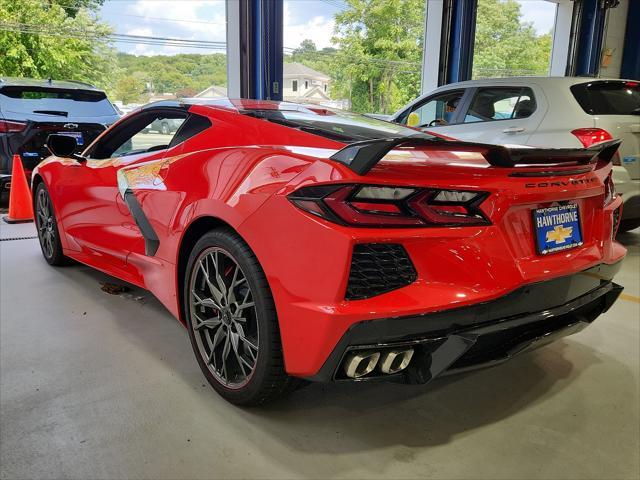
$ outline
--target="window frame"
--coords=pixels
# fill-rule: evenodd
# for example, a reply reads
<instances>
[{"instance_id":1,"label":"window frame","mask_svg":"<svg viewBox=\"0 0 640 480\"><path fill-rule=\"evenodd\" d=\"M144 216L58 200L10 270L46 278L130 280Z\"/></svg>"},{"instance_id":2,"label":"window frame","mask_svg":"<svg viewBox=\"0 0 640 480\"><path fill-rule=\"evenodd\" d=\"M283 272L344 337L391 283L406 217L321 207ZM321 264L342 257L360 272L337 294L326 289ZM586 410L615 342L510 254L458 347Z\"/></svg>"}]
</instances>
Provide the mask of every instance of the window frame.
<instances>
[{"instance_id":1,"label":"window frame","mask_svg":"<svg viewBox=\"0 0 640 480\"><path fill-rule=\"evenodd\" d=\"M297 92L298 90L298 80L292 80L292 90L293 92Z\"/></svg>"}]
</instances>

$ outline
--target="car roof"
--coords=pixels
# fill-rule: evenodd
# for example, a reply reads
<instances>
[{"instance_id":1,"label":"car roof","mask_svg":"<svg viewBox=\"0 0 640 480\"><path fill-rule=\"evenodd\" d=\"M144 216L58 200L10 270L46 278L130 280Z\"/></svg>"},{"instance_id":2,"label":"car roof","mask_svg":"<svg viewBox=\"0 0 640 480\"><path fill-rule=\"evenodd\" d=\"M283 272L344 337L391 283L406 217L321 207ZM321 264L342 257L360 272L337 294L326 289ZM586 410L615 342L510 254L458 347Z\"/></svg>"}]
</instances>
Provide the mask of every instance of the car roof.
<instances>
[{"instance_id":1,"label":"car roof","mask_svg":"<svg viewBox=\"0 0 640 480\"><path fill-rule=\"evenodd\" d=\"M493 78L470 80L444 85L436 90L463 87L470 87L484 85L507 85L515 83L533 83L546 86L570 86L584 83L606 81L629 81L631 80L608 78L578 77L548 76L517 76L513 77Z\"/></svg>"},{"instance_id":2,"label":"car roof","mask_svg":"<svg viewBox=\"0 0 640 480\"><path fill-rule=\"evenodd\" d=\"M7 86L30 87L40 87L51 88L85 90L101 91L94 86L88 83L78 81L70 80L37 79L12 77L0 77L0 88Z\"/></svg>"},{"instance_id":3,"label":"car roof","mask_svg":"<svg viewBox=\"0 0 640 480\"><path fill-rule=\"evenodd\" d=\"M139 110L145 110L157 108L179 107L206 106L238 112L252 110L308 111L315 112L321 110L331 111L331 108L315 104L295 103L282 101L266 100L242 99L216 98L201 98L195 97L172 100L165 100L151 103L141 106Z\"/></svg>"}]
</instances>

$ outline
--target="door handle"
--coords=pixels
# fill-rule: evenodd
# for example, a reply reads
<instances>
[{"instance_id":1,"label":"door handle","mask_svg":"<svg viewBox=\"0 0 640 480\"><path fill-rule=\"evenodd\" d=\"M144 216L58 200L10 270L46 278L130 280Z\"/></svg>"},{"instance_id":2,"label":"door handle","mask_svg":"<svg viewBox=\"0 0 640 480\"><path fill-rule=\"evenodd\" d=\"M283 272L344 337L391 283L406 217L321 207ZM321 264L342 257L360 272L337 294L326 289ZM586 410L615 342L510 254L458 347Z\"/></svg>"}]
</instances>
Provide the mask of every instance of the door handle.
<instances>
[{"instance_id":1,"label":"door handle","mask_svg":"<svg viewBox=\"0 0 640 480\"><path fill-rule=\"evenodd\" d=\"M502 132L508 134L519 133L525 131L525 128L523 127L510 127L503 129Z\"/></svg>"}]
</instances>

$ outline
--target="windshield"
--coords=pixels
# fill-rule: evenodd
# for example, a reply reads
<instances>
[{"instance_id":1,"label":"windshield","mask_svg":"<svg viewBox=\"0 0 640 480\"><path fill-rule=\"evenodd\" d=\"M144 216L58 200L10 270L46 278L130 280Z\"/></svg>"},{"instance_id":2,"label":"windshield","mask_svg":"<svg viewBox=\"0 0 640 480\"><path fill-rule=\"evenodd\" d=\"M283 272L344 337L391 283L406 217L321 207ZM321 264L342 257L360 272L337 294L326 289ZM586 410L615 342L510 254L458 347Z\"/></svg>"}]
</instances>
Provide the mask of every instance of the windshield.
<instances>
[{"instance_id":1,"label":"windshield","mask_svg":"<svg viewBox=\"0 0 640 480\"><path fill-rule=\"evenodd\" d=\"M418 135L425 139L425 134L413 129L396 124L365 116L343 111L328 109L323 107L313 108L306 108L302 107L296 110L277 109L261 110L244 110L242 113L328 138L346 143L375 139L388 138L394 138Z\"/></svg>"},{"instance_id":2,"label":"windshield","mask_svg":"<svg viewBox=\"0 0 640 480\"><path fill-rule=\"evenodd\" d=\"M631 115L640 113L640 82L624 81L602 81L600 82L591 82L572 86L571 91L578 102L585 112L594 115Z\"/></svg>"},{"instance_id":3,"label":"windshield","mask_svg":"<svg viewBox=\"0 0 640 480\"><path fill-rule=\"evenodd\" d=\"M107 98L104 92L88 90L64 89L41 87L25 87L10 86L0 89L0 109L9 112L28 114L37 113L65 116L84 116L88 117L101 116L111 116L116 115L116 111Z\"/></svg>"}]
</instances>

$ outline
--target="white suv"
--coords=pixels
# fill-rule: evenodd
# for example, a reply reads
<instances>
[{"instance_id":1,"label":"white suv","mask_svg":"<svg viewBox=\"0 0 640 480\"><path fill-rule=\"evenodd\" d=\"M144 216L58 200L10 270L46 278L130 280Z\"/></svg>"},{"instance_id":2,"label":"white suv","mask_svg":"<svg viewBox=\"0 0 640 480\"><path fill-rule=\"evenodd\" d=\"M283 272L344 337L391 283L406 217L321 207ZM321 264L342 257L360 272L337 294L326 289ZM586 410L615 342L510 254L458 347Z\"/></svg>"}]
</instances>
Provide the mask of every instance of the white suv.
<instances>
[{"instance_id":1,"label":"white suv","mask_svg":"<svg viewBox=\"0 0 640 480\"><path fill-rule=\"evenodd\" d=\"M449 84L417 99L390 117L391 121L418 127L463 140L497 144L515 144L556 148L589 146L594 143L618 137L623 141L616 158L613 177L617 190L625 202L620 230L625 231L640 227L640 81L558 77L513 77L511 78L478 80Z\"/></svg>"}]
</instances>

